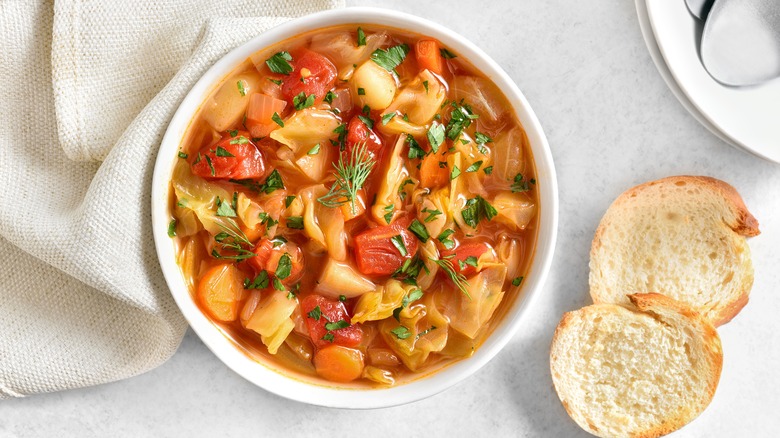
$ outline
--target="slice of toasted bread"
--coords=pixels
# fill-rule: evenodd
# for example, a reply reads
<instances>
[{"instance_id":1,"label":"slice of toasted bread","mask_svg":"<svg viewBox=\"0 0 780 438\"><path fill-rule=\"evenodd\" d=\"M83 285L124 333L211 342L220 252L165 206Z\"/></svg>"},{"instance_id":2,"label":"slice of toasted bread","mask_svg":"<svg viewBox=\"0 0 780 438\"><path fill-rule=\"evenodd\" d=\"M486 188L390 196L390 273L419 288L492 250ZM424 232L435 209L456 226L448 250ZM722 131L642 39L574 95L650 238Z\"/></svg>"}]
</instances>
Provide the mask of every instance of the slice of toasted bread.
<instances>
[{"instance_id":1,"label":"slice of toasted bread","mask_svg":"<svg viewBox=\"0 0 780 438\"><path fill-rule=\"evenodd\" d=\"M550 366L555 389L567 412L583 429L600 437L658 437L679 429L700 414L711 401L718 383L722 366L722 350L718 334L710 322L684 304L659 294L628 294L631 304L626 305L596 304L565 314L556 329L551 348Z\"/></svg>"},{"instance_id":2,"label":"slice of toasted bread","mask_svg":"<svg viewBox=\"0 0 780 438\"><path fill-rule=\"evenodd\" d=\"M759 235L758 222L750 213L736 190L725 182L710 177L676 176L642 184L627 191L617 198L602 218L593 240L590 257L590 293L595 303L627 304L625 291L642 292L657 292L686 303L718 326L731 320L746 304L753 281L753 271L749 248L744 237Z\"/></svg>"}]
</instances>

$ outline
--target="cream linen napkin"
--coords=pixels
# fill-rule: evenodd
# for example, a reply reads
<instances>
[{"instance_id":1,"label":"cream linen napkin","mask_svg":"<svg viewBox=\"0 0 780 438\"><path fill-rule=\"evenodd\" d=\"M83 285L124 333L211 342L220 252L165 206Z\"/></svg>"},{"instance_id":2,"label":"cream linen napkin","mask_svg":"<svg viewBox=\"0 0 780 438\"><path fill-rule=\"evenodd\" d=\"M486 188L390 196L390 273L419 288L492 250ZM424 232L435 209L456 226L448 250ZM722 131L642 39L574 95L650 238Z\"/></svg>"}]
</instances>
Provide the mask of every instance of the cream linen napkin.
<instances>
[{"instance_id":1,"label":"cream linen napkin","mask_svg":"<svg viewBox=\"0 0 780 438\"><path fill-rule=\"evenodd\" d=\"M150 182L158 146L174 110L198 77L224 53L253 36L292 17L327 8L343 6L343 0L218 0L193 3L185 0L79 1L35 2L31 1L0 1L0 157L0 343L0 399L104 383L136 375L161 364L175 352L187 326L171 298L158 265L150 228Z\"/></svg>"}]
</instances>

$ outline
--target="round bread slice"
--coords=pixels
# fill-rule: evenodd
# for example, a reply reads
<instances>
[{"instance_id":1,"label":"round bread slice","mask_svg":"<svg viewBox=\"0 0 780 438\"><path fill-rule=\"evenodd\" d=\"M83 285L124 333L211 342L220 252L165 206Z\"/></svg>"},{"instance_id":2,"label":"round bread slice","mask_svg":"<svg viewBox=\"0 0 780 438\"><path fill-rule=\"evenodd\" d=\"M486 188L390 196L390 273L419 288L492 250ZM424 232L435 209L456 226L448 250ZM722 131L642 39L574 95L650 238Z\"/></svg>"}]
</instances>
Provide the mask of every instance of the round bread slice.
<instances>
[{"instance_id":1,"label":"round bread slice","mask_svg":"<svg viewBox=\"0 0 780 438\"><path fill-rule=\"evenodd\" d=\"M692 176L675 176L643 184L626 191L617 198L602 218L593 240L590 257L590 293L595 303L627 304L625 291L646 292L657 292L686 303L718 326L729 321L746 305L753 280L753 269L748 245L745 237L759 235L758 222L750 213L736 190L725 182L713 178Z\"/></svg>"},{"instance_id":2,"label":"round bread slice","mask_svg":"<svg viewBox=\"0 0 780 438\"><path fill-rule=\"evenodd\" d=\"M684 304L659 294L629 294L630 305L596 304L565 314L556 329L551 348L550 365L554 386L566 411L583 429L599 437L658 437L679 429L700 414L711 401L718 383L722 366L722 352L720 340L714 326L707 320Z\"/></svg>"}]
</instances>

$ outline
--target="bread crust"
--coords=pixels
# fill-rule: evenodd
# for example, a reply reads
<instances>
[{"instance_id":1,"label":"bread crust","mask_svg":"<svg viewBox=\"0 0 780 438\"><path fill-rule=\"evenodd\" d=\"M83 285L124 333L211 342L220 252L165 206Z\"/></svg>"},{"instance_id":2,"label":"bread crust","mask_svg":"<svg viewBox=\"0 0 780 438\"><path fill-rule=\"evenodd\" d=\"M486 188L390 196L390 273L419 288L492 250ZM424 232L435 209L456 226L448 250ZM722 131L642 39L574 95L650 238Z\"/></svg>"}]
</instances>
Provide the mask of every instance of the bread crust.
<instances>
[{"instance_id":1,"label":"bread crust","mask_svg":"<svg viewBox=\"0 0 780 438\"><path fill-rule=\"evenodd\" d=\"M619 208L648 188L653 186L667 184L675 185L688 184L700 187L721 196L726 202L732 214L731 220L724 220L725 224L738 235L745 237L753 237L760 234L758 221L748 210L742 198L733 186L716 178L705 176L680 175L663 178L638 185L624 192L613 202L608 211ZM722 300L716 313L709 316L715 326L723 325L735 317L748 302L753 282L752 270L745 273L745 278L740 293L730 301ZM602 247L605 231L611 224L606 221L607 212L597 227L591 247L590 256L591 262L595 259L598 252ZM601 297L591 281L591 296L594 302L608 302ZM695 309L701 311L704 309Z\"/></svg>"},{"instance_id":2,"label":"bread crust","mask_svg":"<svg viewBox=\"0 0 780 438\"><path fill-rule=\"evenodd\" d=\"M587 419L584 414L578 413L568 400L567 394L563 393L564 389L556 377L560 374L556 368L557 353L567 347L562 340L567 330L575 330L572 323L573 319L584 313L591 312L607 313L614 312L616 307L622 307L634 312L665 317L677 315L701 333L709 372L706 377L706 393L699 395L697 405L681 407L675 415L652 427L626 435L635 438L656 438L678 430L698 416L710 403L717 389L723 362L721 342L714 326L705 318L685 304L663 295L655 293L638 293L626 295L631 304L622 306L614 304L596 304L574 311L565 313L556 328L551 345L550 358L550 367L556 392L567 414L585 430L597 436L606 438L605 431L601 431L592 419Z\"/></svg>"}]
</instances>

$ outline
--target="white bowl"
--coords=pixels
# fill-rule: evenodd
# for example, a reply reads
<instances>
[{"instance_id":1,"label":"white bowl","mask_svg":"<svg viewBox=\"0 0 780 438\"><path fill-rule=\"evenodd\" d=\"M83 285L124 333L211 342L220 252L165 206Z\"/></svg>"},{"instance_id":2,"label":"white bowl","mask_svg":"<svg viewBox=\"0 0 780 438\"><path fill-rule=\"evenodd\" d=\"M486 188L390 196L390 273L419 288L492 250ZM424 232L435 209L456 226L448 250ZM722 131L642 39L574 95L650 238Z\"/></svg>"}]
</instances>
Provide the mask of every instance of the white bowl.
<instances>
[{"instance_id":1,"label":"white bowl","mask_svg":"<svg viewBox=\"0 0 780 438\"><path fill-rule=\"evenodd\" d=\"M516 333L535 296L542 287L548 274L556 241L558 214L557 180L548 143L540 124L526 99L506 73L481 50L461 36L441 25L410 15L384 9L368 8L348 8L317 13L290 21L267 31L228 53L204 74L184 99L171 121L161 145L153 174L152 193L152 222L154 238L162 270L174 298L193 330L216 356L237 373L258 386L277 395L298 401L322 406L357 409L387 407L419 400L441 392L473 374L498 353ZM176 260L172 239L167 236L167 226L172 214L169 207L170 180L181 141L192 118L213 87L254 52L305 32L327 27L352 23L386 26L434 37L463 57L496 83L508 99L527 133L535 161L539 193L540 217L536 251L522 291L493 332L472 357L455 362L433 374L404 384L384 389L354 389L308 383L286 375L272 364L260 362L249 357L238 348L198 308L186 285Z\"/></svg>"}]
</instances>

